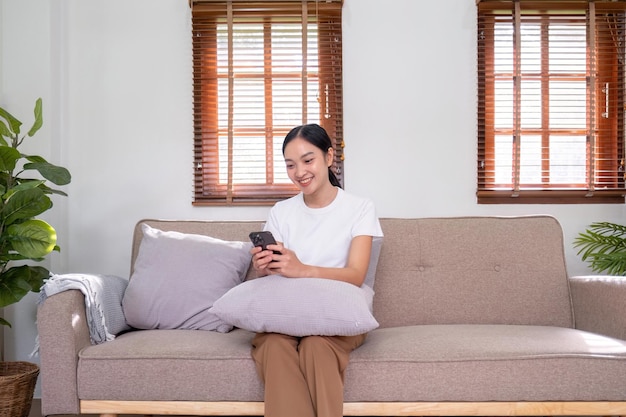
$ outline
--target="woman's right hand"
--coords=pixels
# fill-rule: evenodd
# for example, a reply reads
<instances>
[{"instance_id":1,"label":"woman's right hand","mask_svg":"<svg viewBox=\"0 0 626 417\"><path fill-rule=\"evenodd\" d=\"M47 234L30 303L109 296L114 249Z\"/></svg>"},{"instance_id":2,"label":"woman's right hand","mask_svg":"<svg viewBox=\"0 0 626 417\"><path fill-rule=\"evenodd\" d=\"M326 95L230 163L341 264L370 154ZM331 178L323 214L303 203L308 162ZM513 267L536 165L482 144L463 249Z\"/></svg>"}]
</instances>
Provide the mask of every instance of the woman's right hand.
<instances>
[{"instance_id":1,"label":"woman's right hand","mask_svg":"<svg viewBox=\"0 0 626 417\"><path fill-rule=\"evenodd\" d=\"M252 255L252 265L258 276L263 276L268 275L272 273L269 269L269 265L272 260L273 250L264 250L259 246L255 246L249 251Z\"/></svg>"}]
</instances>

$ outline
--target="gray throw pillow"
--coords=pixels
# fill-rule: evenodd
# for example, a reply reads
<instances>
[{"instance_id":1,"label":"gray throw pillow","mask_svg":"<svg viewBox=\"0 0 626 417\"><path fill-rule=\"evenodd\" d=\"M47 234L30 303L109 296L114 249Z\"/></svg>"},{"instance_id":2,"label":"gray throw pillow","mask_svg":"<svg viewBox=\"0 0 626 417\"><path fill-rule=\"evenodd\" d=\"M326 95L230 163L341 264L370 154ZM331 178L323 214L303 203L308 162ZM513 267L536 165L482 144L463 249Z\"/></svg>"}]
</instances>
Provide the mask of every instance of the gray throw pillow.
<instances>
[{"instance_id":1,"label":"gray throw pillow","mask_svg":"<svg viewBox=\"0 0 626 417\"><path fill-rule=\"evenodd\" d=\"M378 323L371 312L374 291L367 284L360 287L341 281L318 278L285 278L276 274L244 282L230 290L213 304L209 311L215 314L227 323L237 327L256 332L273 332L296 336L322 335L329 336L348 336L366 333L378 327Z\"/></svg>"},{"instance_id":2,"label":"gray throw pillow","mask_svg":"<svg viewBox=\"0 0 626 417\"><path fill-rule=\"evenodd\" d=\"M220 332L229 332L233 327L226 323L209 310L213 303L230 289L243 282L251 260L250 250L253 244L246 242L226 241L207 236L159 230L142 224L143 236L130 280L122 301L123 310L128 324L139 329L185 329L216 330Z\"/></svg>"}]
</instances>

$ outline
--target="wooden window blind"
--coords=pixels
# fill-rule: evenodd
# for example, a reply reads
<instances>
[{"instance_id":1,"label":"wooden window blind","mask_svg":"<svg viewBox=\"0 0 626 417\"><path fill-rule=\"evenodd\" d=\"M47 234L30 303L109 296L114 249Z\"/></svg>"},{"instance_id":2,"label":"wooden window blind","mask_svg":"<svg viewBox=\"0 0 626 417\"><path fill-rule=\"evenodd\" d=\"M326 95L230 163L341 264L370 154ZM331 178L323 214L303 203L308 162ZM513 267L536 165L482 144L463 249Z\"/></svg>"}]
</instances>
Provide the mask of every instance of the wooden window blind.
<instances>
[{"instance_id":1,"label":"wooden window blind","mask_svg":"<svg viewBox=\"0 0 626 417\"><path fill-rule=\"evenodd\" d=\"M192 0L194 111L194 205L224 205L269 204L296 194L297 190L288 178L282 154L282 142L290 129L300 124L317 123L324 127L334 141L336 156L333 168L342 184L344 177L343 167L342 60L341 1L230 1Z\"/></svg>"},{"instance_id":2,"label":"wooden window blind","mask_svg":"<svg viewBox=\"0 0 626 417\"><path fill-rule=\"evenodd\" d=\"M477 198L480 203L624 203L624 163L625 63L626 5L624 1L555 0L535 1L478 0L477 40L478 44L478 137Z\"/></svg>"}]
</instances>

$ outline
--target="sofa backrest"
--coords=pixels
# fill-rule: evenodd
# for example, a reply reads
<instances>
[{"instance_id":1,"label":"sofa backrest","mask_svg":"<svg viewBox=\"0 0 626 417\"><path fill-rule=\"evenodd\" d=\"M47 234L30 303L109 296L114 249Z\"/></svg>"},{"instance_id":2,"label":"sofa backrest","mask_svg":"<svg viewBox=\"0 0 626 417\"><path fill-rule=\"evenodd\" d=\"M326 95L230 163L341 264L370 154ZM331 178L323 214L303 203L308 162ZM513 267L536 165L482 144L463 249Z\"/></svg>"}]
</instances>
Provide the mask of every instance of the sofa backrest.
<instances>
[{"instance_id":1,"label":"sofa backrest","mask_svg":"<svg viewBox=\"0 0 626 417\"><path fill-rule=\"evenodd\" d=\"M382 327L428 324L517 324L573 327L573 313L565 262L562 229L557 220L550 216L524 216L520 217L475 217L400 219L380 219L385 236L378 264L375 286L374 314Z\"/></svg>"},{"instance_id":2,"label":"sofa backrest","mask_svg":"<svg viewBox=\"0 0 626 417\"><path fill-rule=\"evenodd\" d=\"M522 324L573 327L573 315L565 263L562 230L557 220L549 216L493 217L478 217L416 218L408 219L384 218L380 220L385 235L377 268L375 284L374 314L382 327L427 324ZM263 221L143 220L136 225L133 238L131 271L142 237L141 222L161 230L209 235L220 239L248 241L248 232L262 229Z\"/></svg>"}]
</instances>

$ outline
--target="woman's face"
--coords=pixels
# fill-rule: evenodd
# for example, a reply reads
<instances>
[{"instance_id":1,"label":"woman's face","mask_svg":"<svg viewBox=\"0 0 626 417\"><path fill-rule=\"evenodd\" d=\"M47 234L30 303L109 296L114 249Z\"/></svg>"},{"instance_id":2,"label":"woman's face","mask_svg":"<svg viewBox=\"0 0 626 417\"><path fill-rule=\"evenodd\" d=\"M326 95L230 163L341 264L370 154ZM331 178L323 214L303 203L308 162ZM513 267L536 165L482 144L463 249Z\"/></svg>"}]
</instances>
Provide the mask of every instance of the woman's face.
<instances>
[{"instance_id":1,"label":"woman's face","mask_svg":"<svg viewBox=\"0 0 626 417\"><path fill-rule=\"evenodd\" d=\"M298 137L289 142L285 148L284 155L288 175L291 180L304 194L312 194L324 187L330 185L328 174L328 168L332 162L332 147L327 153L322 152L319 148L302 138Z\"/></svg>"}]
</instances>

